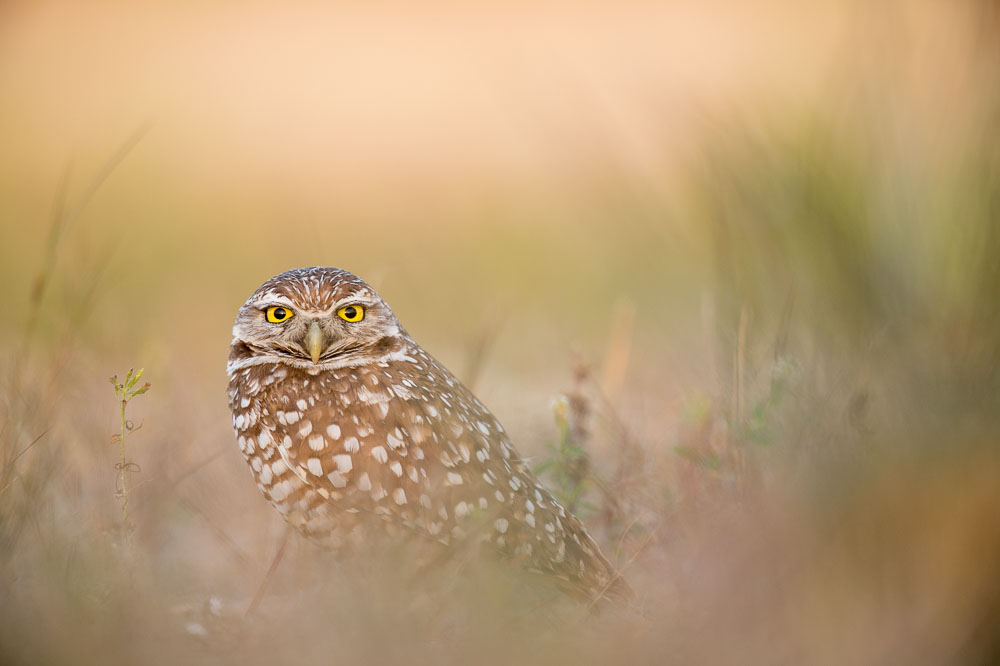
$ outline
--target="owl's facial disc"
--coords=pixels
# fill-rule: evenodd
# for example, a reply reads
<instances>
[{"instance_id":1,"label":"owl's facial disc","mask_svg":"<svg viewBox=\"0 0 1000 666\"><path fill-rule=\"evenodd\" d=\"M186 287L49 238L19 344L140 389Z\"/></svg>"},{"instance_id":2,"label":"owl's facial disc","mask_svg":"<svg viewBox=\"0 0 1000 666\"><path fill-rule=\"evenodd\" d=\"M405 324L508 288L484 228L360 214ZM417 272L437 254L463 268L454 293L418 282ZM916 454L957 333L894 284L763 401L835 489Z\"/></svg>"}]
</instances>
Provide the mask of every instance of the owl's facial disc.
<instances>
[{"instance_id":1,"label":"owl's facial disc","mask_svg":"<svg viewBox=\"0 0 1000 666\"><path fill-rule=\"evenodd\" d=\"M240 309L233 331L238 355L247 354L247 363L278 362L312 370L318 368L345 367L379 360L397 351L407 335L387 305L372 288L355 276L333 268L316 267L290 271L265 282Z\"/></svg>"}]
</instances>

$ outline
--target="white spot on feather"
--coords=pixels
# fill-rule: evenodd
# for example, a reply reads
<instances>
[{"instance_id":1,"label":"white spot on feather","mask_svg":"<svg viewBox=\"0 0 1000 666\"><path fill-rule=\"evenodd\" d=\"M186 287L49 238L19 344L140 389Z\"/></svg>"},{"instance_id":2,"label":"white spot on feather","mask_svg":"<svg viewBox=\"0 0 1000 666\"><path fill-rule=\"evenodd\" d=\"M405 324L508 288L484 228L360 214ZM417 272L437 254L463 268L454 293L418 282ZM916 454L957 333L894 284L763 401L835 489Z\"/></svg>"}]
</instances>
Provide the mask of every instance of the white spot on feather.
<instances>
[{"instance_id":1,"label":"white spot on feather","mask_svg":"<svg viewBox=\"0 0 1000 666\"><path fill-rule=\"evenodd\" d=\"M346 454L340 454L333 456L334 463L336 464L338 471L345 473L350 471L353 468L352 457Z\"/></svg>"},{"instance_id":2,"label":"white spot on feather","mask_svg":"<svg viewBox=\"0 0 1000 666\"><path fill-rule=\"evenodd\" d=\"M277 483L271 487L269 493L273 501L277 501L279 502L286 498L288 494L288 489L285 483Z\"/></svg>"},{"instance_id":3,"label":"white spot on feather","mask_svg":"<svg viewBox=\"0 0 1000 666\"><path fill-rule=\"evenodd\" d=\"M308 458L307 465L308 469L313 475L318 476L323 476L323 471L321 461L317 458Z\"/></svg>"}]
</instances>

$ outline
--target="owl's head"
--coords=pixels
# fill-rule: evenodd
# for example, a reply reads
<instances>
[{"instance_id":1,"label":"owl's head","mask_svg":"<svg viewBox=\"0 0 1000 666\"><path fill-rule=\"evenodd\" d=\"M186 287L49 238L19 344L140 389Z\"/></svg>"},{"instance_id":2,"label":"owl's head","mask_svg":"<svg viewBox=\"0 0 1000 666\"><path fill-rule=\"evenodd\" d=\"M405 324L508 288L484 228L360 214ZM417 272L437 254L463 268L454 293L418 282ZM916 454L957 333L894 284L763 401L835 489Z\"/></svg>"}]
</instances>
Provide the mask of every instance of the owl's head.
<instances>
[{"instance_id":1,"label":"owl's head","mask_svg":"<svg viewBox=\"0 0 1000 666\"><path fill-rule=\"evenodd\" d=\"M291 270L273 277L260 286L239 310L233 329L233 346L244 345L247 355L259 360L283 362L302 367L332 364L345 365L375 360L397 349L401 338L406 335L393 313L373 288L360 278L346 271L330 267L310 267Z\"/></svg>"}]
</instances>

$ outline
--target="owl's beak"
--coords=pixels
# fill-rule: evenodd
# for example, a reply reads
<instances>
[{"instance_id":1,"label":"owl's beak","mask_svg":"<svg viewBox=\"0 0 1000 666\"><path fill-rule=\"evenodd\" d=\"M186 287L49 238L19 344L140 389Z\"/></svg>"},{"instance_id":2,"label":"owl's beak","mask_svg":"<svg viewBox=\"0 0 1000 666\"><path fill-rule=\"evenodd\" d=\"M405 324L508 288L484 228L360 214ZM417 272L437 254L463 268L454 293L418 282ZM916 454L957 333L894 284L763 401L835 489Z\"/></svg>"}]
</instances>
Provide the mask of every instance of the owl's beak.
<instances>
[{"instance_id":1,"label":"owl's beak","mask_svg":"<svg viewBox=\"0 0 1000 666\"><path fill-rule=\"evenodd\" d=\"M306 350L310 353L313 363L318 363L320 356L327 347L327 339L318 322L314 321L310 325L306 337L305 344Z\"/></svg>"}]
</instances>

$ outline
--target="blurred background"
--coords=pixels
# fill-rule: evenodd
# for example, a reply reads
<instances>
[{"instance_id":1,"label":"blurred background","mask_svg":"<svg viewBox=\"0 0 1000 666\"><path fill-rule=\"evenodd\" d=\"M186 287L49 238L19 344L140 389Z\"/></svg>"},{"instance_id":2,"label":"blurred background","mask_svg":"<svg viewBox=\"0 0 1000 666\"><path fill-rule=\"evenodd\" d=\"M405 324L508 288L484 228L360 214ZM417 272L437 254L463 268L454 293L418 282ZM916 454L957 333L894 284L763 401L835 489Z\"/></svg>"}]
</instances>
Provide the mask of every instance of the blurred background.
<instances>
[{"instance_id":1,"label":"blurred background","mask_svg":"<svg viewBox=\"0 0 1000 666\"><path fill-rule=\"evenodd\" d=\"M465 3L64 2L7 0L0 7L0 276L7 287L0 327L0 658L5 663L285 663L303 658L388 663L987 663L1000 657L1000 6L995 0L791 1ZM313 546L295 537L253 614L245 615L286 532L259 494L234 442L224 389L230 330L237 308L262 281L291 267L342 266L375 284L412 335L478 392L556 493L575 507L639 593L645 612L523 626L490 604L416 621L389 582L362 586ZM129 404L129 527L124 530L118 482L120 410L108 378L142 366L152 389Z\"/></svg>"}]
</instances>

